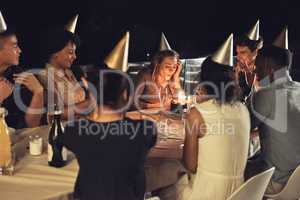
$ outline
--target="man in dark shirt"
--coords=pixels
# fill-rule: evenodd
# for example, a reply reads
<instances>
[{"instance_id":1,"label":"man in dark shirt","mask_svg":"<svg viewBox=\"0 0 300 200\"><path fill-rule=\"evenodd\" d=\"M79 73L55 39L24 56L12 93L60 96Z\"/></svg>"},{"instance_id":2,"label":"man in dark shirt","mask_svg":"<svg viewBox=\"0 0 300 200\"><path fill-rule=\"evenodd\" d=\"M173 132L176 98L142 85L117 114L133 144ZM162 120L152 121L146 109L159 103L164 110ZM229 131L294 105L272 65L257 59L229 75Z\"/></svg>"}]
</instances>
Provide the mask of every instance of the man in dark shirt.
<instances>
[{"instance_id":1,"label":"man in dark shirt","mask_svg":"<svg viewBox=\"0 0 300 200\"><path fill-rule=\"evenodd\" d=\"M21 71L17 69L19 68L13 67L19 64L19 58L21 51L20 47L19 49L17 38L15 33L12 29L8 29L4 21L4 20L0 20L0 92L0 105L5 108L8 112L6 119L8 126L16 128L32 127L40 125L41 117L42 119L43 97L43 88L39 82L36 78L32 73L20 73ZM0 18L3 19L3 18L0 11Z\"/></svg>"},{"instance_id":2,"label":"man in dark shirt","mask_svg":"<svg viewBox=\"0 0 300 200\"><path fill-rule=\"evenodd\" d=\"M253 28L249 31L249 33L244 35L238 39L236 47L237 58L237 62L235 66L235 69L236 77L238 81L241 88L242 96L242 100L246 100L254 89L254 83L255 76L254 78L255 61L257 54L258 50L262 47L263 43L263 40L261 36L260 38L259 31L259 21L257 21L257 22Z\"/></svg>"},{"instance_id":3,"label":"man in dark shirt","mask_svg":"<svg viewBox=\"0 0 300 200\"><path fill-rule=\"evenodd\" d=\"M97 100L97 105L95 110L86 118L74 122L70 122L66 127L65 132L63 137L64 145L75 154L79 164L79 172L75 187L74 196L79 199L90 200L100 199L111 200L143 200L145 191L145 178L144 165L147 153L151 147L153 147L156 141L156 129L153 122L144 120L134 120L124 117L126 98L126 85L121 75L117 74L106 73L103 77L103 82L99 80L99 75L95 72L88 74L88 80L96 89L94 95Z\"/></svg>"}]
</instances>

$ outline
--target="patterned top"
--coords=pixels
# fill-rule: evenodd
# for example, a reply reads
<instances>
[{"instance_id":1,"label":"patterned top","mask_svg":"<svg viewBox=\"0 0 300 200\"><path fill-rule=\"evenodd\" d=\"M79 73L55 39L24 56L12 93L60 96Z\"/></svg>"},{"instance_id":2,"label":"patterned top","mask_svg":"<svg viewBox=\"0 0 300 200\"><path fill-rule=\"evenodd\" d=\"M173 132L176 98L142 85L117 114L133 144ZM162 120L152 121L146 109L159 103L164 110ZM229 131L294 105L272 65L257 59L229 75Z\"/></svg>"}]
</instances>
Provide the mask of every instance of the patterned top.
<instances>
[{"instance_id":1,"label":"patterned top","mask_svg":"<svg viewBox=\"0 0 300 200\"><path fill-rule=\"evenodd\" d=\"M147 68L142 70L138 73L137 78L135 81L135 91L136 89L135 95L141 95L138 100L141 105L139 106L143 107L143 105L149 104L153 104L161 102L164 107L169 108L171 104L172 100L176 100L176 93L177 91L173 84L170 82L164 87L160 87L153 79L153 70Z\"/></svg>"},{"instance_id":2,"label":"patterned top","mask_svg":"<svg viewBox=\"0 0 300 200\"><path fill-rule=\"evenodd\" d=\"M39 78L44 88L49 89L47 90L52 92L48 93L48 100L53 101L59 104L60 105L68 106L69 105L73 105L80 102L84 101L86 97L84 89L80 86L79 82L76 79L73 73L70 69L58 69L47 63L45 69L40 72Z\"/></svg>"}]
</instances>

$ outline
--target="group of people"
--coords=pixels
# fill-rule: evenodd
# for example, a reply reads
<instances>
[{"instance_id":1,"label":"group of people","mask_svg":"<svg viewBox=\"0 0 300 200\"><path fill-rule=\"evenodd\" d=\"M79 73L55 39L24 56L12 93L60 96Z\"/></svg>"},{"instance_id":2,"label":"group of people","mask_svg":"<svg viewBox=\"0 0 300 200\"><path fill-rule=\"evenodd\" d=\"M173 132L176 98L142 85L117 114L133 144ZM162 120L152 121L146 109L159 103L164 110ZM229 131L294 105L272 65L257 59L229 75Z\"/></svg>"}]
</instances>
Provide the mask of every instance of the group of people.
<instances>
[{"instance_id":1,"label":"group of people","mask_svg":"<svg viewBox=\"0 0 300 200\"><path fill-rule=\"evenodd\" d=\"M0 56L0 64L1 68L0 79L0 86L1 90L0 99L0 103L8 112L6 119L8 126L18 129L22 128L38 126L47 123L47 112L54 108L54 104L58 104L64 111L63 118L68 119L68 113L79 114L78 111L84 112L85 108L89 108L91 103L85 82L84 73L76 77L70 68L76 58L76 48L79 44L79 39L75 34L63 28L53 28L46 31L45 36L43 55L45 63L44 69L40 70L30 70L25 72L22 68L18 67L21 50L19 46L15 31L2 23L0 33L0 41L1 45Z\"/></svg>"},{"instance_id":2,"label":"group of people","mask_svg":"<svg viewBox=\"0 0 300 200\"><path fill-rule=\"evenodd\" d=\"M190 111L187 116L185 140L183 158L183 164L189 173L179 177L178 182L161 190L160 194L163 199L197 200L221 199L225 200L249 178L274 166L275 170L265 194L277 194L283 189L292 173L300 165L299 128L300 111L299 107L300 97L300 83L293 81L289 74L292 58L292 53L288 48L287 31L286 27L273 44L264 45L261 37L252 38L248 35L241 36L236 45L236 61L234 65L232 47L233 42L231 35L215 54L206 58L202 64L199 80L201 98ZM253 157L249 158L249 139L255 137L258 132L261 148Z\"/></svg>"},{"instance_id":3,"label":"group of people","mask_svg":"<svg viewBox=\"0 0 300 200\"><path fill-rule=\"evenodd\" d=\"M288 73L292 58L291 53L286 46L282 45L278 41L271 45L264 45L256 24L253 30L239 39L236 46L236 63L233 57L233 36L231 35L219 49L202 63L197 94L201 95L192 109L187 113L185 127L185 138L182 165L187 172L178 176L178 181L157 192L162 199L195 200L227 199L245 181L245 177L250 177L264 170L274 166L275 172L267 189L267 193L277 193L283 188L291 174L300 163L299 132L300 126L297 120L300 119L300 83L292 81ZM152 121L131 119L125 116L126 110L122 109L129 101L129 86L123 75L116 73L108 73L100 77L98 68L77 77L70 69L76 57L76 49L79 45L79 39L73 32L65 28L53 28L44 35L52 40L45 39L45 68L37 73L24 71L18 67L21 52L15 32L0 21L0 30L0 105L8 110L6 121L9 127L19 128L39 126L46 123L47 117L42 111L58 103L63 110L63 119L70 120L70 112L77 117L65 126L64 145L76 155L80 167L74 191L74 197L79 199L134 200L143 200L145 191L145 174L144 165L148 151L155 145L157 134L155 125ZM177 102L177 94L181 90L180 80L181 64L179 54L171 48L157 52L154 56L149 67L140 71L135 81L134 104L131 108L140 109L163 108L169 110L172 103ZM259 133L262 148L253 159L248 160L249 141L253 130ZM94 86L92 91L90 85Z\"/></svg>"}]
</instances>

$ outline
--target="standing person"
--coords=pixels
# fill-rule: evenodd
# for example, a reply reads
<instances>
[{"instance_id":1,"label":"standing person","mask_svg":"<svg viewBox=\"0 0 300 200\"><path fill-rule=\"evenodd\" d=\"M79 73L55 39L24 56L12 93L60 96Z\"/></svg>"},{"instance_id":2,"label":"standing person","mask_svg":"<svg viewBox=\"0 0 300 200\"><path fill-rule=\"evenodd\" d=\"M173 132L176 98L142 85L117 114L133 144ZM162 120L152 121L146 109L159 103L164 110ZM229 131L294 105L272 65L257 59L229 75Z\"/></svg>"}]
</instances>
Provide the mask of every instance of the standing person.
<instances>
[{"instance_id":1,"label":"standing person","mask_svg":"<svg viewBox=\"0 0 300 200\"><path fill-rule=\"evenodd\" d=\"M237 62L235 68L235 74L242 90L242 99L245 100L250 94L253 89L253 85L255 84L255 78L254 74L255 66L255 61L257 54L258 50L262 47L263 43L263 40L261 36L260 38L259 27L259 21L257 21L257 22L253 28L251 29L247 35L244 35L238 39L236 47L237 58Z\"/></svg>"}]
</instances>

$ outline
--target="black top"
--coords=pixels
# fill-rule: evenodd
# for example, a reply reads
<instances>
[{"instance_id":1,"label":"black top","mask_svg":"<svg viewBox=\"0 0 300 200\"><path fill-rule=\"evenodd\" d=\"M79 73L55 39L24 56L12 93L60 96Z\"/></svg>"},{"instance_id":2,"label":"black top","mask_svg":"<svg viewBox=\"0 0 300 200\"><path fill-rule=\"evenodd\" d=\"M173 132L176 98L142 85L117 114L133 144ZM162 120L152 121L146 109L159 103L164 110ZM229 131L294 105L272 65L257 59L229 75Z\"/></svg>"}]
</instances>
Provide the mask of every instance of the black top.
<instances>
[{"instance_id":1,"label":"black top","mask_svg":"<svg viewBox=\"0 0 300 200\"><path fill-rule=\"evenodd\" d=\"M107 123L100 123L85 119L83 119L70 123L65 127L65 132L63 137L64 145L75 154L79 164L79 170L74 193L75 197L86 200L143 200L145 191L145 180L144 163L149 149L155 145L156 139L156 129L154 123L149 121L125 119Z\"/></svg>"},{"instance_id":2,"label":"black top","mask_svg":"<svg viewBox=\"0 0 300 200\"><path fill-rule=\"evenodd\" d=\"M17 84L15 84L15 86L14 90L10 96L5 99L2 103L2 107L4 107L8 112L8 114L5 119L8 126L11 127L18 129L27 127L25 120L26 108L22 109L21 104L22 104L26 107L30 105L32 94L27 88L21 85ZM15 66L11 66L4 72L4 76L7 80L13 84L14 84L13 75L14 74L21 73L23 70L19 67ZM19 94L14 97L14 93ZM20 98L16 97L19 96Z\"/></svg>"},{"instance_id":3,"label":"black top","mask_svg":"<svg viewBox=\"0 0 300 200\"><path fill-rule=\"evenodd\" d=\"M7 69L4 73L4 77L10 82L14 85L14 89L11 95L8 97L3 101L1 106L5 108L8 112L8 114L5 119L8 126L17 129L25 128L28 127L25 121L25 116L27 108L29 107L31 102L32 98L33 95L31 91L23 85L17 84L15 84L13 78L13 74L17 74L22 72L22 68L21 70L20 67L12 66ZM44 114L41 120L41 124L46 124L46 114Z\"/></svg>"},{"instance_id":4,"label":"black top","mask_svg":"<svg viewBox=\"0 0 300 200\"><path fill-rule=\"evenodd\" d=\"M239 78L238 82L239 80L239 85L241 89L241 96L242 100L245 100L249 95L250 97L252 87L247 84L245 73L239 73Z\"/></svg>"},{"instance_id":5,"label":"black top","mask_svg":"<svg viewBox=\"0 0 300 200\"><path fill-rule=\"evenodd\" d=\"M15 87L14 92L7 98L2 102L2 107L3 107L7 110L8 114L5 119L8 126L17 129L19 129L27 127L27 125L25 121L26 108L30 105L32 94L28 89L20 85ZM15 92L19 93L21 95L19 95L21 100L16 100L19 99L13 96ZM22 103L24 107L22 109Z\"/></svg>"}]
</instances>

